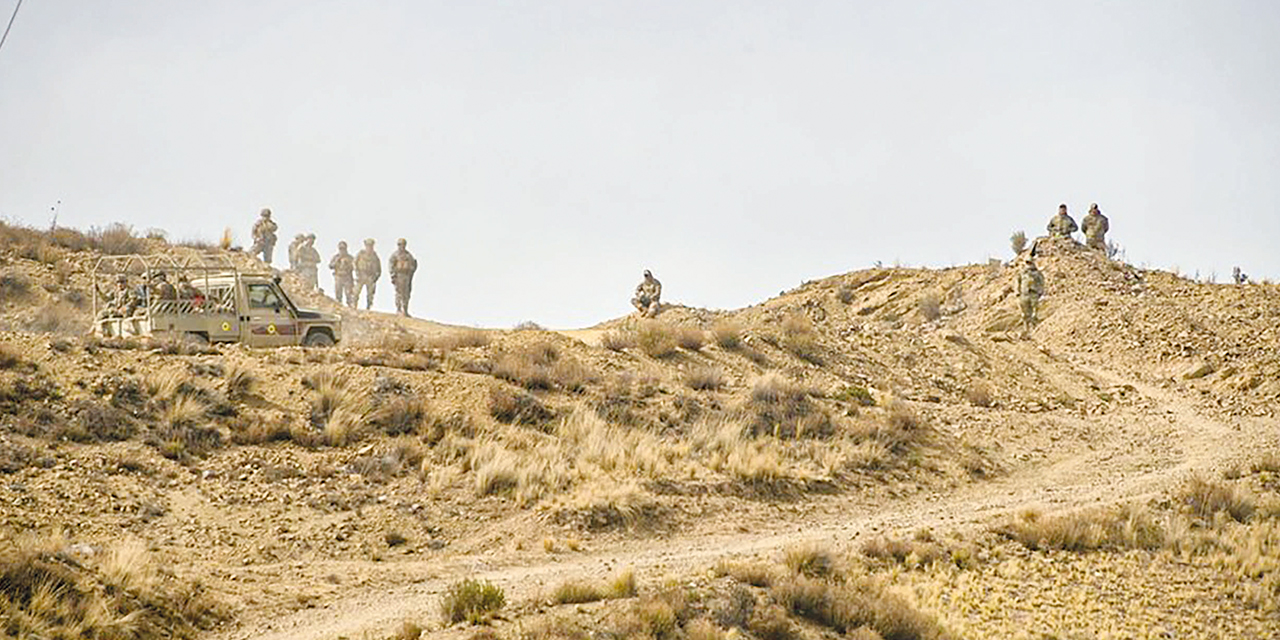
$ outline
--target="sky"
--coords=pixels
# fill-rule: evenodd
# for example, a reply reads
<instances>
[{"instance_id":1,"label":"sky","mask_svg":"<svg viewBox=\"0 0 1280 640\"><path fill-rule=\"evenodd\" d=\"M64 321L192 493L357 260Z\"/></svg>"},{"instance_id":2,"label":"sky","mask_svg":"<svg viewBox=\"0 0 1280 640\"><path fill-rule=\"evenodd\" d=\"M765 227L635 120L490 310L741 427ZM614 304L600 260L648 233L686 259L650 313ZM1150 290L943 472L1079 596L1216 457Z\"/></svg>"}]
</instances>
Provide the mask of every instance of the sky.
<instances>
[{"instance_id":1,"label":"sky","mask_svg":"<svg viewBox=\"0 0 1280 640\"><path fill-rule=\"evenodd\" d=\"M504 328L526 320L557 328L588 326L631 311L628 300L646 267L664 283L664 301L726 310L757 303L803 282L876 265L953 266L1008 256L1011 232L1039 235L1060 202L1079 220L1093 201L1110 217L1113 239L1133 264L1226 280L1236 264L1256 278L1280 278L1280 3L1267 0L1181 1L651 1L220 0L25 0L0 55L0 218L42 228L50 223L83 228L118 223L166 230L170 238L215 240L228 226L245 246L259 209L270 206L281 227L277 259L295 233L313 232L326 263L338 240L376 239L384 261L402 236L419 261L412 305L414 315L451 323ZM376 307L394 309L390 283L383 282ZM0 19L8 19L16 0L0 0Z\"/></svg>"}]
</instances>

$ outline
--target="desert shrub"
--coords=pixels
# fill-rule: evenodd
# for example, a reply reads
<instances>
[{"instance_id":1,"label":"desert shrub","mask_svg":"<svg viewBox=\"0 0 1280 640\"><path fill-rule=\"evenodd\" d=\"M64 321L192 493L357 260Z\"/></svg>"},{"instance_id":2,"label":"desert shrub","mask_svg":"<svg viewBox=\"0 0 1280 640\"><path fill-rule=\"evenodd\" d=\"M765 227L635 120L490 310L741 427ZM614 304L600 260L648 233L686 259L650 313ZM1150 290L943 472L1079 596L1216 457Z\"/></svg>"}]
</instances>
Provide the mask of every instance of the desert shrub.
<instances>
[{"instance_id":1,"label":"desert shrub","mask_svg":"<svg viewBox=\"0 0 1280 640\"><path fill-rule=\"evenodd\" d=\"M322 432L325 440L330 446L343 446L360 438L367 423L371 410L368 394L348 377L332 369L324 369L303 378L303 386L312 389L315 394L311 401L310 421L314 428Z\"/></svg>"},{"instance_id":2,"label":"desert shrub","mask_svg":"<svg viewBox=\"0 0 1280 640\"><path fill-rule=\"evenodd\" d=\"M835 554L828 549L818 545L808 545L788 550L784 557L784 563L793 573L812 578L827 578L833 576L837 569L837 560Z\"/></svg>"},{"instance_id":3,"label":"desert shrub","mask_svg":"<svg viewBox=\"0 0 1280 640\"><path fill-rule=\"evenodd\" d=\"M1255 474L1262 473L1280 473L1280 454L1273 452L1268 452L1250 465L1250 471Z\"/></svg>"},{"instance_id":4,"label":"desert shrub","mask_svg":"<svg viewBox=\"0 0 1280 640\"><path fill-rule=\"evenodd\" d=\"M770 435L781 438L826 438L833 433L835 427L829 414L811 401L809 390L777 374L771 373L757 379L753 385L745 409L748 430L753 436Z\"/></svg>"},{"instance_id":5,"label":"desert shrub","mask_svg":"<svg viewBox=\"0 0 1280 640\"><path fill-rule=\"evenodd\" d=\"M887 406L887 412L882 423L875 428L872 435L874 439L896 454L900 454L918 446L926 444L932 439L933 429L917 412L901 401L894 401Z\"/></svg>"},{"instance_id":6,"label":"desert shrub","mask_svg":"<svg viewBox=\"0 0 1280 640\"><path fill-rule=\"evenodd\" d=\"M928 640L951 638L951 634L933 617L916 609L900 596L880 590L869 582L837 583L796 576L771 588L771 594L776 601L793 614L843 634L867 636L868 630L890 640Z\"/></svg>"},{"instance_id":7,"label":"desert shrub","mask_svg":"<svg viewBox=\"0 0 1280 640\"><path fill-rule=\"evenodd\" d=\"M233 365L224 372L224 393L230 399L239 401L256 394L259 382L258 377L247 367L239 365Z\"/></svg>"},{"instance_id":8,"label":"desert shrub","mask_svg":"<svg viewBox=\"0 0 1280 640\"><path fill-rule=\"evenodd\" d=\"M464 621L474 624L482 623L505 605L505 592L492 582L466 579L449 586L441 600L441 611L445 621L452 624Z\"/></svg>"},{"instance_id":9,"label":"desert shrub","mask_svg":"<svg viewBox=\"0 0 1280 640\"><path fill-rule=\"evenodd\" d=\"M757 638L761 640L799 640L807 637L790 618L786 609L778 605L772 605L755 610L747 629Z\"/></svg>"},{"instance_id":10,"label":"desert shrub","mask_svg":"<svg viewBox=\"0 0 1280 640\"><path fill-rule=\"evenodd\" d=\"M257 445L280 441L297 440L305 446L313 446L305 436L304 427L295 427L285 414L278 414L270 419L255 415L244 415L229 424L230 439L234 443L244 445ZM295 438L295 432L303 438Z\"/></svg>"},{"instance_id":11,"label":"desert shrub","mask_svg":"<svg viewBox=\"0 0 1280 640\"><path fill-rule=\"evenodd\" d=\"M681 348L692 351L700 351L706 343L706 333L699 328L683 326L675 329L675 338L677 345Z\"/></svg>"},{"instance_id":12,"label":"desert shrub","mask_svg":"<svg viewBox=\"0 0 1280 640\"><path fill-rule=\"evenodd\" d=\"M130 439L139 431L134 417L127 411L112 405L88 400L84 400L73 405L73 416L71 421L63 435L71 440L83 442L106 441L121 441Z\"/></svg>"},{"instance_id":13,"label":"desert shrub","mask_svg":"<svg viewBox=\"0 0 1280 640\"><path fill-rule=\"evenodd\" d=\"M861 552L869 558L894 562L911 566L923 566L930 565L950 557L949 552L927 535L917 535L914 539L896 538L881 536L867 540L861 547Z\"/></svg>"},{"instance_id":14,"label":"desert shrub","mask_svg":"<svg viewBox=\"0 0 1280 640\"><path fill-rule=\"evenodd\" d=\"M19 273L9 272L0 275L0 302L11 302L22 301L32 294L32 286L29 280L23 275Z\"/></svg>"},{"instance_id":15,"label":"desert shrub","mask_svg":"<svg viewBox=\"0 0 1280 640\"><path fill-rule=\"evenodd\" d=\"M849 385L842 389L832 397L839 401L856 404L866 407L871 407L877 405L874 397L867 388L859 385Z\"/></svg>"},{"instance_id":16,"label":"desert shrub","mask_svg":"<svg viewBox=\"0 0 1280 640\"><path fill-rule=\"evenodd\" d=\"M431 339L429 343L431 347L447 352L462 348L470 348L483 347L489 345L491 341L489 333L483 330L474 328L468 328L456 331Z\"/></svg>"},{"instance_id":17,"label":"desert shrub","mask_svg":"<svg viewBox=\"0 0 1280 640\"><path fill-rule=\"evenodd\" d=\"M585 365L570 357L562 357L558 348L553 343L540 343L516 351L499 354L494 360L490 368L491 375L531 390L545 390L560 389L577 392L582 390L586 385L595 380L595 374Z\"/></svg>"},{"instance_id":18,"label":"desert shrub","mask_svg":"<svg viewBox=\"0 0 1280 640\"><path fill-rule=\"evenodd\" d=\"M140 544L122 544L102 555L99 560L86 562L67 554L56 540L37 541L29 539L5 547L0 553L0 617L5 638L192 638L227 618L225 608L207 594L200 584L183 582L156 568Z\"/></svg>"},{"instance_id":19,"label":"desert shrub","mask_svg":"<svg viewBox=\"0 0 1280 640\"><path fill-rule=\"evenodd\" d=\"M85 332L88 324L88 317L69 304L61 302L53 302L40 307L27 325L28 330L41 333L62 334L80 334Z\"/></svg>"},{"instance_id":20,"label":"desert shrub","mask_svg":"<svg viewBox=\"0 0 1280 640\"><path fill-rule=\"evenodd\" d=\"M1238 522L1246 522L1256 510L1257 504L1253 497L1234 485L1217 482L1196 475L1191 477L1175 497L1178 503L1182 505L1192 514L1199 518L1211 521L1216 513L1225 513Z\"/></svg>"},{"instance_id":21,"label":"desert shrub","mask_svg":"<svg viewBox=\"0 0 1280 640\"><path fill-rule=\"evenodd\" d=\"M737 581L756 587L768 587L780 577L780 573L775 566L762 562L731 562L727 561L717 564L715 571L717 575L728 576Z\"/></svg>"},{"instance_id":22,"label":"desert shrub","mask_svg":"<svg viewBox=\"0 0 1280 640\"><path fill-rule=\"evenodd\" d=\"M534 396L526 392L518 392L499 386L490 387L489 408L490 415L501 422L512 424L520 424L534 426L544 424L554 418L555 413Z\"/></svg>"},{"instance_id":23,"label":"desert shrub","mask_svg":"<svg viewBox=\"0 0 1280 640\"><path fill-rule=\"evenodd\" d=\"M717 322L712 326L711 333L716 344L723 349L729 350L737 349L742 343L743 328L737 321L725 319Z\"/></svg>"},{"instance_id":24,"label":"desert shrub","mask_svg":"<svg viewBox=\"0 0 1280 640\"><path fill-rule=\"evenodd\" d=\"M534 321L526 320L520 322L513 326L513 330L518 331L547 331L544 327Z\"/></svg>"},{"instance_id":25,"label":"desert shrub","mask_svg":"<svg viewBox=\"0 0 1280 640\"><path fill-rule=\"evenodd\" d=\"M1052 549L1078 552L1095 550L1128 548L1149 549L1159 548L1166 539L1165 531L1153 514L1144 507L1132 505L1089 510L1044 517L1033 511L1024 512L1018 519L994 529L996 533L1018 542L1031 550Z\"/></svg>"},{"instance_id":26,"label":"desert shrub","mask_svg":"<svg viewBox=\"0 0 1280 640\"><path fill-rule=\"evenodd\" d=\"M685 382L691 388L697 390L718 390L724 386L725 382L725 375L720 369L713 367L698 367L685 374Z\"/></svg>"},{"instance_id":27,"label":"desert shrub","mask_svg":"<svg viewBox=\"0 0 1280 640\"><path fill-rule=\"evenodd\" d=\"M609 582L600 582L577 580L572 580L561 583L552 594L552 601L557 604L576 604L602 600L635 597L637 590L634 573L629 570L624 572Z\"/></svg>"},{"instance_id":28,"label":"desert shrub","mask_svg":"<svg viewBox=\"0 0 1280 640\"><path fill-rule=\"evenodd\" d=\"M941 298L939 294L935 292L927 292L920 297L917 304L918 309L921 315L927 320L932 322L938 320L942 317L941 306Z\"/></svg>"},{"instance_id":29,"label":"desert shrub","mask_svg":"<svg viewBox=\"0 0 1280 640\"><path fill-rule=\"evenodd\" d=\"M370 424L386 434L392 436L417 433L428 420L432 414L430 404L423 398L411 395L396 395L380 400L370 415Z\"/></svg>"},{"instance_id":30,"label":"desert shrub","mask_svg":"<svg viewBox=\"0 0 1280 640\"><path fill-rule=\"evenodd\" d=\"M842 303L847 305L852 303L856 296L856 288L847 284L840 287L836 295L837 299Z\"/></svg>"},{"instance_id":31,"label":"desert shrub","mask_svg":"<svg viewBox=\"0 0 1280 640\"><path fill-rule=\"evenodd\" d=\"M621 329L608 330L601 335L601 346L611 351L620 352L636 347L637 343L637 339L634 333Z\"/></svg>"},{"instance_id":32,"label":"desert shrub","mask_svg":"<svg viewBox=\"0 0 1280 640\"><path fill-rule=\"evenodd\" d=\"M131 226L121 223L113 223L103 228L91 228L88 235L93 241L96 248L103 253L110 255L117 255L141 253L146 252L146 242L135 234Z\"/></svg>"},{"instance_id":33,"label":"desert shrub","mask_svg":"<svg viewBox=\"0 0 1280 640\"><path fill-rule=\"evenodd\" d=\"M1017 231L1010 235L1010 247L1015 255L1020 254L1025 250L1028 240L1024 231Z\"/></svg>"},{"instance_id":34,"label":"desert shrub","mask_svg":"<svg viewBox=\"0 0 1280 640\"><path fill-rule=\"evenodd\" d=\"M21 367L25 367L27 363L21 356L16 349L4 344L0 344L0 370L16 369Z\"/></svg>"},{"instance_id":35,"label":"desert shrub","mask_svg":"<svg viewBox=\"0 0 1280 640\"><path fill-rule=\"evenodd\" d=\"M655 320L648 320L641 324L636 334L637 344L643 353L654 358L664 358L676 354L678 345L675 331L669 326Z\"/></svg>"},{"instance_id":36,"label":"desert shrub","mask_svg":"<svg viewBox=\"0 0 1280 640\"><path fill-rule=\"evenodd\" d=\"M965 398L973 406L988 408L994 406L993 392L990 384L981 380L976 380L969 385L965 391Z\"/></svg>"},{"instance_id":37,"label":"desert shrub","mask_svg":"<svg viewBox=\"0 0 1280 640\"><path fill-rule=\"evenodd\" d=\"M660 593L640 598L619 618L613 632L624 637L646 637L662 640L677 637L682 621L690 614L690 609L684 596L679 590L669 589Z\"/></svg>"},{"instance_id":38,"label":"desert shrub","mask_svg":"<svg viewBox=\"0 0 1280 640\"><path fill-rule=\"evenodd\" d=\"M819 365L823 364L822 351L818 334L809 318L801 313L788 316L782 323L782 335L779 341L779 346L801 359Z\"/></svg>"}]
</instances>

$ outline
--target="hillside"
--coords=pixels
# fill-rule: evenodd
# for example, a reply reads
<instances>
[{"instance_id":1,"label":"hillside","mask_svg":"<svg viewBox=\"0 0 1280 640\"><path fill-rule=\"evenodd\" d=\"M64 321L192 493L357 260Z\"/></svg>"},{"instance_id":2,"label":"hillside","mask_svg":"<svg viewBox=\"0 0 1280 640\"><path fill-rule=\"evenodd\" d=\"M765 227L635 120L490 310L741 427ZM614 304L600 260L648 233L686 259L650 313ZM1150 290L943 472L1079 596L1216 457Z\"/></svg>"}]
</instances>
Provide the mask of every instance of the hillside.
<instances>
[{"instance_id":1,"label":"hillside","mask_svg":"<svg viewBox=\"0 0 1280 640\"><path fill-rule=\"evenodd\" d=\"M820 589L776 576L749 589L755 611L738 625L712 621L710 601L742 593L724 558L764 558L817 545L839 565L840 594L888 591L961 638L1123 630L1122 636L1218 637L1202 611L1179 604L1197 597L1243 637L1275 635L1280 624L1265 594L1277 595L1274 459L1280 389L1280 287L1203 284L1118 263L1068 243L1049 244L1039 262L1048 283L1039 325L1027 340L1019 334L1013 268L999 263L946 269L872 269L809 282L758 305L728 312L672 305L651 323L628 317L573 332L468 329L342 308L320 295L293 293L302 304L341 313L349 339L333 350L218 348L103 341L86 336L88 271L103 251L214 251L143 239L3 228L0 237L0 530L7 631L17 637L43 627L37 611L83 604L123 590L151 604L116 598L76 631L107 637L134 610L140 634L326 638L390 633L406 619L448 635L465 630L436 622L440 590L473 574L506 587L511 611L494 629L502 637L528 636L562 614L544 591L566 579L596 580L631 566L641 577L639 607L670 608L673 628L626 631L664 637L733 631L756 637L818 637L862 627L888 638L884 625L832 625L807 615L783 589ZM1246 571L1221 558L1230 542L1194 549L1096 544L1077 549L1018 543L1017 516L1030 508L1048 516L1141 504L1174 540L1174 522L1221 537L1253 536L1257 565ZM1178 506L1189 478L1223 478L1257 505L1255 517L1188 524ZM545 634L565 636L614 627L624 600L582 606ZM57 598L25 586L32 576L55 575L66 584ZM864 547L875 539L908 546L897 563ZM960 562L921 562L935 548L953 557L962 546L973 558ZM1052 585L1097 575L1066 600ZM691 585L676 607L665 580ZM1164 591L1161 580L1177 580L1186 592Z\"/></svg>"}]
</instances>

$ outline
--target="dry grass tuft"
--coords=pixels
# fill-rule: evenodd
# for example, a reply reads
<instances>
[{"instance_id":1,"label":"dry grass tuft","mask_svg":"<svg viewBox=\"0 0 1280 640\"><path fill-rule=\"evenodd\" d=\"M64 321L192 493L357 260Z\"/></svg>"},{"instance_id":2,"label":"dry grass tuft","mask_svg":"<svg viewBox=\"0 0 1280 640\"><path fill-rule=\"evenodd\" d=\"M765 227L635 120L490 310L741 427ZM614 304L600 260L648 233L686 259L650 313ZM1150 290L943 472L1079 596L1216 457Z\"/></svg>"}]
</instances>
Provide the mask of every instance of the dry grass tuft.
<instances>
[{"instance_id":1,"label":"dry grass tuft","mask_svg":"<svg viewBox=\"0 0 1280 640\"><path fill-rule=\"evenodd\" d=\"M965 398L971 405L985 408L989 408L995 405L992 388L990 384L981 380L976 380L968 386L965 392Z\"/></svg>"},{"instance_id":2,"label":"dry grass tuft","mask_svg":"<svg viewBox=\"0 0 1280 640\"><path fill-rule=\"evenodd\" d=\"M700 351L705 345L707 340L706 333L701 329L694 327L683 326L675 329L675 338L677 345L681 348L691 351Z\"/></svg>"},{"instance_id":3,"label":"dry grass tuft","mask_svg":"<svg viewBox=\"0 0 1280 640\"><path fill-rule=\"evenodd\" d=\"M1216 513L1225 513L1238 522L1247 522L1258 507L1254 498L1236 486L1212 481L1197 475L1190 478L1182 489L1175 497L1177 502L1185 507L1192 515L1205 520L1212 520Z\"/></svg>"},{"instance_id":4,"label":"dry grass tuft","mask_svg":"<svg viewBox=\"0 0 1280 640\"><path fill-rule=\"evenodd\" d=\"M654 358L662 358L669 357L675 354L678 346L676 333L671 327L656 320L647 320L641 324L636 334L637 344L643 353Z\"/></svg>"},{"instance_id":5,"label":"dry grass tuft","mask_svg":"<svg viewBox=\"0 0 1280 640\"><path fill-rule=\"evenodd\" d=\"M496 385L490 388L489 407L489 414L498 421L510 424L518 424L536 426L544 424L554 418L555 413L534 396L526 392L512 390L502 386Z\"/></svg>"},{"instance_id":6,"label":"dry grass tuft","mask_svg":"<svg viewBox=\"0 0 1280 640\"><path fill-rule=\"evenodd\" d=\"M601 336L601 346L611 351L620 352L637 347L637 338L634 333L620 329L616 329L605 332Z\"/></svg>"},{"instance_id":7,"label":"dry grass tuft","mask_svg":"<svg viewBox=\"0 0 1280 640\"><path fill-rule=\"evenodd\" d=\"M793 614L829 628L838 633L864 637L870 632L896 640L940 640L954 637L935 618L914 608L911 604L899 596L879 589L872 583L865 581L846 582L842 583L795 576L771 588L770 593L774 600Z\"/></svg>"},{"instance_id":8,"label":"dry grass tuft","mask_svg":"<svg viewBox=\"0 0 1280 640\"><path fill-rule=\"evenodd\" d=\"M577 580L567 581L558 586L552 595L552 602L556 604L574 604L592 602L609 599L616 599L634 597L637 592L637 588L634 572L630 570L626 570L609 582L593 582Z\"/></svg>"},{"instance_id":9,"label":"dry grass tuft","mask_svg":"<svg viewBox=\"0 0 1280 640\"><path fill-rule=\"evenodd\" d=\"M712 326L711 333L716 344L723 349L728 350L733 350L738 348L742 345L743 339L743 330L742 325L735 321L726 319L717 322Z\"/></svg>"},{"instance_id":10,"label":"dry grass tuft","mask_svg":"<svg viewBox=\"0 0 1280 640\"><path fill-rule=\"evenodd\" d=\"M838 562L836 556L831 550L819 545L807 545L788 550L784 557L784 563L793 573L811 578L828 578L836 575Z\"/></svg>"},{"instance_id":11,"label":"dry grass tuft","mask_svg":"<svg viewBox=\"0 0 1280 640\"><path fill-rule=\"evenodd\" d=\"M753 383L750 395L744 407L749 432L755 436L769 435L785 439L808 438L827 438L834 432L834 425L829 414L810 400L811 391L776 373L769 373L759 378Z\"/></svg>"},{"instance_id":12,"label":"dry grass tuft","mask_svg":"<svg viewBox=\"0 0 1280 640\"><path fill-rule=\"evenodd\" d=\"M823 364L823 354L818 334L811 320L805 315L797 313L789 316L782 322L782 337L778 345L802 360L819 365Z\"/></svg>"},{"instance_id":13,"label":"dry grass tuft","mask_svg":"<svg viewBox=\"0 0 1280 640\"><path fill-rule=\"evenodd\" d=\"M1126 505L1118 507L1089 510L1044 517L1033 511L1026 512L1017 520L994 530L1032 550L1052 549L1081 552L1103 549L1156 549L1165 544L1167 538L1165 530L1150 509L1137 505Z\"/></svg>"},{"instance_id":14,"label":"dry grass tuft","mask_svg":"<svg viewBox=\"0 0 1280 640\"><path fill-rule=\"evenodd\" d=\"M774 565L761 562L736 562L724 561L717 564L714 571L717 575L730 577L739 582L757 587L768 587L778 580L782 575Z\"/></svg>"},{"instance_id":15,"label":"dry grass tuft","mask_svg":"<svg viewBox=\"0 0 1280 640\"><path fill-rule=\"evenodd\" d=\"M935 322L942 318L941 303L941 296L936 292L931 291L924 294L920 297L917 304L918 310L925 319L931 322Z\"/></svg>"},{"instance_id":16,"label":"dry grass tuft","mask_svg":"<svg viewBox=\"0 0 1280 640\"><path fill-rule=\"evenodd\" d=\"M452 624L466 621L473 624L478 624L488 619L505 605L506 600L504 590L490 582L466 579L451 585L442 598L441 611L445 621Z\"/></svg>"},{"instance_id":17,"label":"dry grass tuft","mask_svg":"<svg viewBox=\"0 0 1280 640\"><path fill-rule=\"evenodd\" d=\"M720 369L712 367L699 367L688 372L685 376L685 381L688 386L695 390L720 390L725 384L725 375Z\"/></svg>"},{"instance_id":18,"label":"dry grass tuft","mask_svg":"<svg viewBox=\"0 0 1280 640\"><path fill-rule=\"evenodd\" d=\"M533 345L514 352L501 353L494 360L490 368L491 375L531 390L548 390L559 389L576 392L581 391L598 378L591 369L575 359L562 355L554 344L547 342Z\"/></svg>"},{"instance_id":19,"label":"dry grass tuft","mask_svg":"<svg viewBox=\"0 0 1280 640\"><path fill-rule=\"evenodd\" d=\"M246 366L232 364L224 373L225 380L224 393L229 399L239 401L257 394L259 378Z\"/></svg>"},{"instance_id":20,"label":"dry grass tuft","mask_svg":"<svg viewBox=\"0 0 1280 640\"><path fill-rule=\"evenodd\" d=\"M450 333L433 339L429 341L431 347L447 352L463 348L475 348L487 346L491 341L490 334L482 329L469 328Z\"/></svg>"},{"instance_id":21,"label":"dry grass tuft","mask_svg":"<svg viewBox=\"0 0 1280 640\"><path fill-rule=\"evenodd\" d=\"M332 369L323 369L304 378L303 385L313 390L315 394L312 400L311 425L323 433L325 442L330 446L342 446L358 440L363 436L372 411L367 393L357 385L347 376Z\"/></svg>"},{"instance_id":22,"label":"dry grass tuft","mask_svg":"<svg viewBox=\"0 0 1280 640\"><path fill-rule=\"evenodd\" d=\"M26 362L16 350L9 346L4 344L0 344L0 370L4 370L17 369L26 365Z\"/></svg>"}]
</instances>

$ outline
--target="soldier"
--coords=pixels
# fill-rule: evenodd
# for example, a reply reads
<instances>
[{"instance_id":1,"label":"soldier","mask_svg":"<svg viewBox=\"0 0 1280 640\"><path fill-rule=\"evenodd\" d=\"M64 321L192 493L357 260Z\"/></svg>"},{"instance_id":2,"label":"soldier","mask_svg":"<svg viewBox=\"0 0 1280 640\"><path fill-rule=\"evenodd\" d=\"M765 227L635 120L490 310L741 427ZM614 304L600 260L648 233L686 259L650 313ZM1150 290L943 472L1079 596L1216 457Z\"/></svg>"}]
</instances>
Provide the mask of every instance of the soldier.
<instances>
[{"instance_id":1,"label":"soldier","mask_svg":"<svg viewBox=\"0 0 1280 640\"><path fill-rule=\"evenodd\" d=\"M1095 203L1090 206L1089 212L1081 222L1081 228L1086 238L1086 245L1090 248L1106 252L1106 241L1105 236L1109 229L1109 219L1100 212L1099 206Z\"/></svg>"},{"instance_id":2,"label":"soldier","mask_svg":"<svg viewBox=\"0 0 1280 640\"><path fill-rule=\"evenodd\" d=\"M298 250L305 242L306 238L306 234L298 233L288 246L288 253L289 269L297 273L299 269L298 254Z\"/></svg>"},{"instance_id":3,"label":"soldier","mask_svg":"<svg viewBox=\"0 0 1280 640\"><path fill-rule=\"evenodd\" d=\"M168 282L167 275L163 272L158 271L154 273L152 278L153 282L150 291L154 299L163 300L177 300L177 290L172 284Z\"/></svg>"},{"instance_id":4,"label":"soldier","mask_svg":"<svg viewBox=\"0 0 1280 640\"><path fill-rule=\"evenodd\" d=\"M407 242L403 237L397 240L397 250L388 258L388 268L395 291L397 313L406 317L409 316L408 308L412 287L412 280L417 268L417 261L406 249Z\"/></svg>"},{"instance_id":5,"label":"soldier","mask_svg":"<svg viewBox=\"0 0 1280 640\"><path fill-rule=\"evenodd\" d=\"M1047 225L1047 229L1051 238L1071 238L1072 234L1078 229L1076 222L1068 214L1067 204L1061 204L1057 213Z\"/></svg>"},{"instance_id":6,"label":"soldier","mask_svg":"<svg viewBox=\"0 0 1280 640\"><path fill-rule=\"evenodd\" d=\"M121 274L116 277L116 288L109 293L103 293L100 289L96 289L104 302L98 314L99 318L125 316L125 309L129 307L132 291L128 283L127 275Z\"/></svg>"},{"instance_id":7,"label":"soldier","mask_svg":"<svg viewBox=\"0 0 1280 640\"><path fill-rule=\"evenodd\" d=\"M1024 260L1023 269L1018 276L1017 287L1023 319L1024 336L1029 336L1031 330L1037 322L1036 313L1039 299L1044 294L1044 277L1035 265L1033 252L1027 254Z\"/></svg>"},{"instance_id":8,"label":"soldier","mask_svg":"<svg viewBox=\"0 0 1280 640\"><path fill-rule=\"evenodd\" d=\"M338 244L338 253L332 257L329 266L333 274L335 289L335 299L341 304L345 304L353 308L358 306L354 281L355 258L348 251L348 244L341 240Z\"/></svg>"},{"instance_id":9,"label":"soldier","mask_svg":"<svg viewBox=\"0 0 1280 640\"><path fill-rule=\"evenodd\" d=\"M1249 283L1249 277L1243 272L1239 266L1233 267L1232 278L1233 282L1237 285L1241 285Z\"/></svg>"},{"instance_id":10,"label":"soldier","mask_svg":"<svg viewBox=\"0 0 1280 640\"><path fill-rule=\"evenodd\" d=\"M374 249L375 240L367 238L364 242L364 247L357 255L355 259L357 309L358 307L358 299L362 289L366 291L367 309L371 309L376 289L376 283L381 274L381 268L380 259Z\"/></svg>"},{"instance_id":11,"label":"soldier","mask_svg":"<svg viewBox=\"0 0 1280 640\"><path fill-rule=\"evenodd\" d=\"M312 290L318 290L318 267L321 262L321 258L317 250L314 246L315 234L307 234L297 250L298 273L305 284Z\"/></svg>"},{"instance_id":12,"label":"soldier","mask_svg":"<svg viewBox=\"0 0 1280 640\"><path fill-rule=\"evenodd\" d=\"M185 274L179 274L177 280L177 292L180 300L190 300L193 308L198 309L203 307L204 299L204 294L198 289L191 284L188 278Z\"/></svg>"},{"instance_id":13,"label":"soldier","mask_svg":"<svg viewBox=\"0 0 1280 640\"><path fill-rule=\"evenodd\" d=\"M265 207L260 213L260 219L253 225L251 233L254 243L250 250L250 254L256 256L261 255L261 259L270 266L272 262L273 251L277 239L276 235L277 225L271 218L271 210Z\"/></svg>"},{"instance_id":14,"label":"soldier","mask_svg":"<svg viewBox=\"0 0 1280 640\"><path fill-rule=\"evenodd\" d=\"M643 272L643 280L636 288L635 295L631 301L634 307L646 317L652 318L656 316L660 309L661 284L648 269Z\"/></svg>"}]
</instances>

